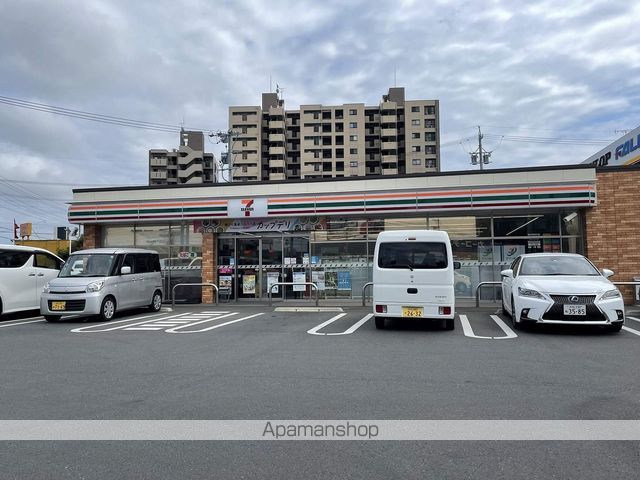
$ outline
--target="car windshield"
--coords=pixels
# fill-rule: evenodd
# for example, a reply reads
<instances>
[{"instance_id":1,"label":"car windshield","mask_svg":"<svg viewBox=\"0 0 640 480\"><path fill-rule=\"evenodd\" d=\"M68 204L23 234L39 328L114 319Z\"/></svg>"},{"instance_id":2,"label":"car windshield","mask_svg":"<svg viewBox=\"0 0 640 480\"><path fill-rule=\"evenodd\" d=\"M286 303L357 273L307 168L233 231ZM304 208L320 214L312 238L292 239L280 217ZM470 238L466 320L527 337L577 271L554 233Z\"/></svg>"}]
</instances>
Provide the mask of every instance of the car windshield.
<instances>
[{"instance_id":1,"label":"car windshield","mask_svg":"<svg viewBox=\"0 0 640 480\"><path fill-rule=\"evenodd\" d=\"M438 269L447 267L447 256L445 244L440 242L385 242L380 244L378 263L379 268L416 269Z\"/></svg>"},{"instance_id":2,"label":"car windshield","mask_svg":"<svg viewBox=\"0 0 640 480\"><path fill-rule=\"evenodd\" d=\"M116 256L112 254L86 254L82 255L71 255L60 272L59 277L99 277L108 276L112 270L113 264Z\"/></svg>"},{"instance_id":3,"label":"car windshield","mask_svg":"<svg viewBox=\"0 0 640 480\"><path fill-rule=\"evenodd\" d=\"M523 259L519 275L542 276L562 275L573 276L595 276L600 274L596 268L588 261L581 257L557 256L552 256L548 257L532 257Z\"/></svg>"}]
</instances>

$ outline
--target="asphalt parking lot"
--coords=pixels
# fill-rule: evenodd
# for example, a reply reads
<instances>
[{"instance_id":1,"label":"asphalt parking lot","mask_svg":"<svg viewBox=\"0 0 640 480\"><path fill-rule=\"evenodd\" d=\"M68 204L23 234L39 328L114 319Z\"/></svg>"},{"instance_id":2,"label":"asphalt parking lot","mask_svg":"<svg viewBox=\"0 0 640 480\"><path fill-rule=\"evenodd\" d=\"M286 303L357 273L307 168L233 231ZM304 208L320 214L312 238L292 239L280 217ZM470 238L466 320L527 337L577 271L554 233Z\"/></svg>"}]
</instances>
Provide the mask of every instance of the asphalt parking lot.
<instances>
[{"instance_id":1,"label":"asphalt parking lot","mask_svg":"<svg viewBox=\"0 0 640 480\"><path fill-rule=\"evenodd\" d=\"M625 330L613 335L597 328L551 327L514 331L496 307L458 310L455 331L444 331L437 325L395 320L383 331L376 330L368 308L349 307L339 311L278 311L270 307L229 305L165 308L157 314L141 311L123 314L107 324L76 317L50 324L38 316L14 316L0 323L0 373L2 420L51 419L62 420L341 419L633 420L640 416L640 316L627 319ZM5 442L0 452L1 478L399 478L634 478L640 466L640 443L628 442L410 442L43 442Z\"/></svg>"}]
</instances>

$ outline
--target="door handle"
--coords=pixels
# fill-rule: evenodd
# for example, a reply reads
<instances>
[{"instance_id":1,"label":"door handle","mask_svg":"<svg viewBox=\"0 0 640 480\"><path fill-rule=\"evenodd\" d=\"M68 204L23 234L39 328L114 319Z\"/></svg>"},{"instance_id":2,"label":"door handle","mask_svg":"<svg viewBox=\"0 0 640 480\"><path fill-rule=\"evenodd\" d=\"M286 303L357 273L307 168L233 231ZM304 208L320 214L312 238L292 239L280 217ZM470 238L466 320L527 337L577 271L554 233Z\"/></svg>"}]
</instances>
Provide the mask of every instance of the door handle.
<instances>
[{"instance_id":1,"label":"door handle","mask_svg":"<svg viewBox=\"0 0 640 480\"><path fill-rule=\"evenodd\" d=\"M31 274L28 274L28 276L34 276L37 274L33 273L29 273Z\"/></svg>"},{"instance_id":2,"label":"door handle","mask_svg":"<svg viewBox=\"0 0 640 480\"><path fill-rule=\"evenodd\" d=\"M43 277L45 275L41 273L36 275L39 277Z\"/></svg>"}]
</instances>

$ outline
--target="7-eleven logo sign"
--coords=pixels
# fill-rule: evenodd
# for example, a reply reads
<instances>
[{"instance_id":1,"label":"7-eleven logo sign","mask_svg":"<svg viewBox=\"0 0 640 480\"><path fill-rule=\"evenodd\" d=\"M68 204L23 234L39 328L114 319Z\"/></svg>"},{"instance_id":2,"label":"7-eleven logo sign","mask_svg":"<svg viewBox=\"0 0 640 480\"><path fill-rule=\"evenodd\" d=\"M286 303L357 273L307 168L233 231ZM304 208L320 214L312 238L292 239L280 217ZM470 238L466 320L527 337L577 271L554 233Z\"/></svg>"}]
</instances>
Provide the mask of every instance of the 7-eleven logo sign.
<instances>
[{"instance_id":1,"label":"7-eleven logo sign","mask_svg":"<svg viewBox=\"0 0 640 480\"><path fill-rule=\"evenodd\" d=\"M250 217L252 212L254 211L254 200L252 199L245 199L241 201L242 206L241 209L242 213L243 212L245 217Z\"/></svg>"}]
</instances>

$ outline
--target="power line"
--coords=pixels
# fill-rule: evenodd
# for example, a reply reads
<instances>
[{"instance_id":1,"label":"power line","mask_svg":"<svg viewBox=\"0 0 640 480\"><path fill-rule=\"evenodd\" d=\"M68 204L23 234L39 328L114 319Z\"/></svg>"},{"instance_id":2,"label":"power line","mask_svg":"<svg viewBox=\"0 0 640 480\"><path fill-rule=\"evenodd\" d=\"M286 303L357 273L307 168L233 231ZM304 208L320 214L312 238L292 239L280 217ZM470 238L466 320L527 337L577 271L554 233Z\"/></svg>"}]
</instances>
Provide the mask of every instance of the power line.
<instances>
[{"instance_id":1,"label":"power line","mask_svg":"<svg viewBox=\"0 0 640 480\"><path fill-rule=\"evenodd\" d=\"M178 133L183 130L183 126L177 125L159 123L130 119L123 117L99 114L86 111L66 108L4 96L0 96L0 103L11 106L37 111L102 123L170 133ZM184 129L191 130L210 131L212 129L189 127Z\"/></svg>"},{"instance_id":2,"label":"power line","mask_svg":"<svg viewBox=\"0 0 640 480\"><path fill-rule=\"evenodd\" d=\"M489 138L503 139L505 141L530 143L549 144L583 145L605 145L611 143L611 140L577 138L553 137L542 137L513 135L500 135L487 133L483 135Z\"/></svg>"}]
</instances>

